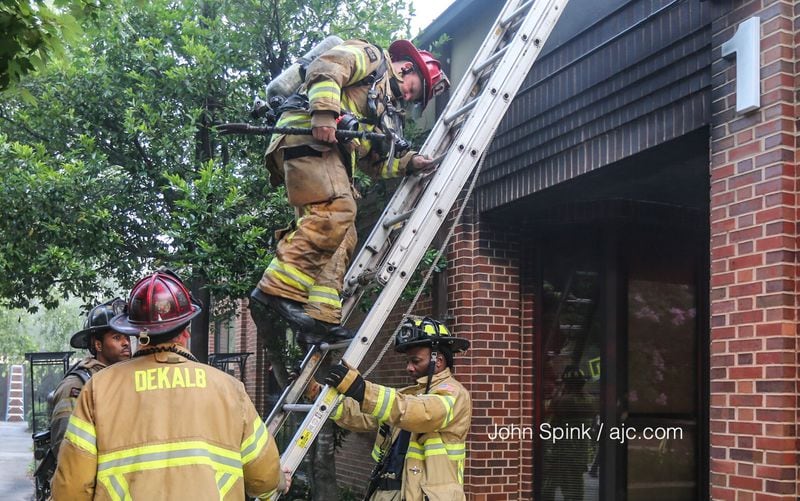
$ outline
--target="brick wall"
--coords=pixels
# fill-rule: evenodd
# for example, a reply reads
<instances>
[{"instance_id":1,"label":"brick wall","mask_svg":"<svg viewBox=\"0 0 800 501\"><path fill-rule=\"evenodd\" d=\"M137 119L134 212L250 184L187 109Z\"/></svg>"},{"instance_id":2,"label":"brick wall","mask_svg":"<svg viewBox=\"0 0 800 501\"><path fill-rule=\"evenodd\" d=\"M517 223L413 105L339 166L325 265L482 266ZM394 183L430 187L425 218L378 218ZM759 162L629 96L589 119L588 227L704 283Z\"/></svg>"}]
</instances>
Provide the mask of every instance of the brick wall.
<instances>
[{"instance_id":1,"label":"brick wall","mask_svg":"<svg viewBox=\"0 0 800 501\"><path fill-rule=\"evenodd\" d=\"M449 326L455 335L468 338L472 344L467 354L456 357L456 376L471 393L473 406L472 428L468 437L465 488L469 499L514 500L528 498L532 490L533 474L533 445L528 440L491 441L488 436L496 426L533 427L533 314L531 296L526 294L524 308L520 292L518 236L493 230L484 223L480 224L470 221L468 213L450 243L447 256ZM369 458L374 435L353 433L348 436L337 455L338 484L360 492L374 463ZM408 384L403 359L390 350L383 359L381 365L368 379L398 388ZM388 321L382 334L376 341L361 368L366 369L375 358L398 322L408 305L400 305ZM430 298L424 298L415 310L416 315L428 314L431 310Z\"/></svg>"},{"instance_id":2,"label":"brick wall","mask_svg":"<svg viewBox=\"0 0 800 501\"><path fill-rule=\"evenodd\" d=\"M268 374L269 366L263 354L263 345L256 334L256 329L248 308L248 300L244 299L237 301L232 323L234 341L233 352L252 353L247 359L243 375L239 369L238 364L231 364L228 369L233 371L232 375L238 379L244 382L246 390L259 412L264 415L266 411L266 378ZM209 332L208 355L215 353L214 342L215 338L214 325L212 321Z\"/></svg>"},{"instance_id":3,"label":"brick wall","mask_svg":"<svg viewBox=\"0 0 800 501\"><path fill-rule=\"evenodd\" d=\"M467 219L459 227L452 241L448 257L449 291L449 310L455 318L450 322L456 334L470 339L472 345L466 356L461 357L457 372L458 378L471 393L473 404L472 428L468 440L465 486L469 499L515 500L529 497L532 487L533 448L531 441L515 439L505 441L489 439L488 434L494 434L495 426L533 427L533 373L532 310L521 307L518 236L496 231L486 223Z\"/></svg>"},{"instance_id":4,"label":"brick wall","mask_svg":"<svg viewBox=\"0 0 800 501\"><path fill-rule=\"evenodd\" d=\"M798 381L797 264L798 237L797 170L798 59L800 7L792 0L741 0L732 2L718 2L719 12L712 25L712 62L711 263L711 339L710 480L713 500L795 500L798 496ZM721 58L721 44L731 38L740 22L755 15L761 16L761 108L742 116L735 113L735 63Z\"/></svg>"}]
</instances>

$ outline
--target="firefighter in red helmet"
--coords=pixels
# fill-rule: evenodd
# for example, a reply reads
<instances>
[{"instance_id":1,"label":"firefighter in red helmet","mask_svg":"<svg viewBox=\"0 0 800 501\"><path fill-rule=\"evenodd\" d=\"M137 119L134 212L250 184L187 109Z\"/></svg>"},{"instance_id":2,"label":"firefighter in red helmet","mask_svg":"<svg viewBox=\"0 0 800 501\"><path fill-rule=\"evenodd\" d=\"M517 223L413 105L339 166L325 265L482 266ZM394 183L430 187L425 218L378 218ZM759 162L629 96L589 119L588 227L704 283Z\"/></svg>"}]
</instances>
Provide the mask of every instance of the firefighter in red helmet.
<instances>
[{"instance_id":1,"label":"firefighter in red helmet","mask_svg":"<svg viewBox=\"0 0 800 501\"><path fill-rule=\"evenodd\" d=\"M198 362L188 351L188 322L202 311L176 273L163 269L138 281L131 291L125 311L111 319L110 325L116 330L139 337L141 347L130 361L116 365L94 376L81 393L63 441L52 489L54 500L125 499L199 499L244 500L246 495L265 498L288 486L289 476L281 473L276 445L247 395L241 382L217 369Z\"/></svg>"},{"instance_id":2,"label":"firefighter in red helmet","mask_svg":"<svg viewBox=\"0 0 800 501\"><path fill-rule=\"evenodd\" d=\"M257 325L261 323L259 307L253 307L254 301L274 309L296 329L305 341L315 343L351 337L351 333L341 328L341 294L344 276L357 241L355 225L357 195L352 183L354 169L358 168L372 177L390 178L430 171L436 167L431 159L411 151L404 140L381 142L364 139L338 142L335 134L344 117L354 118L361 128L390 134L402 132L402 106L417 103L424 108L434 96L445 91L450 85L439 63L428 51L419 50L408 40L397 40L386 50L362 40L348 40L323 53L307 66L305 80L296 100L299 104L282 112L277 123L279 127L311 127L312 136L274 134L264 159L274 184L285 183L289 202L296 210L296 222L276 235L279 239L275 255L250 297L252 314Z\"/></svg>"}]
</instances>

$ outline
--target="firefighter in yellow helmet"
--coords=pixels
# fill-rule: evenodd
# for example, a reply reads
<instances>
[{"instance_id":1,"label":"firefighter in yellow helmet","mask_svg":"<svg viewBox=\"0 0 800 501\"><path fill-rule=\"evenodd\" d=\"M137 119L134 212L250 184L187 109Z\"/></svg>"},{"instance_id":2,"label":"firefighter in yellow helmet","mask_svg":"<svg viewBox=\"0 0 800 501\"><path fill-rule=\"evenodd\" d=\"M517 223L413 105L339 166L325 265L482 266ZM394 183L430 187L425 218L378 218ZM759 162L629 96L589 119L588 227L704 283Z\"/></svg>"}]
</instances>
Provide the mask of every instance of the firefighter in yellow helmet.
<instances>
[{"instance_id":1,"label":"firefighter in yellow helmet","mask_svg":"<svg viewBox=\"0 0 800 501\"><path fill-rule=\"evenodd\" d=\"M470 394L453 376L453 355L469 348L469 340L452 336L446 327L438 321L427 317L420 320L406 320L395 338L395 349L406 356L407 372L417 381L414 385L398 390L364 380L357 371L342 365L333 366L320 382L334 387L346 396L334 410L331 416L339 426L354 431L378 431L371 457L377 462L365 498L375 501L422 501L428 499L466 499L463 488L467 433L470 429L472 408Z\"/></svg>"},{"instance_id":2,"label":"firefighter in yellow helmet","mask_svg":"<svg viewBox=\"0 0 800 501\"><path fill-rule=\"evenodd\" d=\"M394 140L389 146L365 139L340 142L336 140L336 129L343 123L355 123L362 129L388 134L399 128L402 121L402 105L418 103L423 109L434 96L445 91L450 85L439 63L429 52L417 49L409 40L397 40L386 50L361 40L349 40L325 52L309 64L296 104L281 114L277 126L311 128L313 136L274 134L264 158L274 184L285 183L289 203L296 208L296 224L276 234L280 238L275 255L250 298L278 311L309 343L352 337L349 332L340 327L342 306L340 297L344 276L357 241L355 222L357 209L352 181L354 167L376 178L392 178L432 170L435 166L432 160L409 150L407 143ZM254 321L260 322L254 309Z\"/></svg>"},{"instance_id":3,"label":"firefighter in yellow helmet","mask_svg":"<svg viewBox=\"0 0 800 501\"><path fill-rule=\"evenodd\" d=\"M56 501L101 500L245 500L245 495L266 499L289 482L287 476L281 473L276 445L247 395L241 382L217 369L198 362L187 350L189 335L187 325L201 310L177 275L164 269L142 279L134 286L124 312L111 319L110 326L118 332L138 335L141 347L131 360L107 368L89 380L80 395L62 444L51 492Z\"/></svg>"}]
</instances>

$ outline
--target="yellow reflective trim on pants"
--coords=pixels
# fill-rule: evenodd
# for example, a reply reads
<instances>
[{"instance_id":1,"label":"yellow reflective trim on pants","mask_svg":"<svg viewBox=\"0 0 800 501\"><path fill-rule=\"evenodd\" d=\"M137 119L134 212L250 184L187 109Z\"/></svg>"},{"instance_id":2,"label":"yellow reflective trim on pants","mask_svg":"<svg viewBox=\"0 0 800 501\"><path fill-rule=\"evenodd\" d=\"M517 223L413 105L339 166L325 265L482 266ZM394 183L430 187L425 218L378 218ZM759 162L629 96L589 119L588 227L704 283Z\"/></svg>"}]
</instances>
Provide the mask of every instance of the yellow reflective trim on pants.
<instances>
[{"instance_id":1,"label":"yellow reflective trim on pants","mask_svg":"<svg viewBox=\"0 0 800 501\"><path fill-rule=\"evenodd\" d=\"M396 390L383 386L378 385L378 395L375 407L372 412L372 415L382 422L387 420L393 407L396 395Z\"/></svg>"},{"instance_id":2,"label":"yellow reflective trim on pants","mask_svg":"<svg viewBox=\"0 0 800 501\"><path fill-rule=\"evenodd\" d=\"M94 455L97 455L96 440L96 435L95 428L92 424L82 420L74 415L69 418L67 429L65 433L64 438L78 447Z\"/></svg>"},{"instance_id":3,"label":"yellow reflective trim on pants","mask_svg":"<svg viewBox=\"0 0 800 501\"><path fill-rule=\"evenodd\" d=\"M295 267L287 263L282 263L276 256L270 263L266 271L268 275L292 287L305 293L309 290L313 283L313 279L308 275L304 273Z\"/></svg>"},{"instance_id":4,"label":"yellow reflective trim on pants","mask_svg":"<svg viewBox=\"0 0 800 501\"><path fill-rule=\"evenodd\" d=\"M338 290L334 288L314 285L310 290L308 296L308 302L311 303L326 304L338 309L342 309L342 304Z\"/></svg>"},{"instance_id":5,"label":"yellow reflective trim on pants","mask_svg":"<svg viewBox=\"0 0 800 501\"><path fill-rule=\"evenodd\" d=\"M241 445L241 458L242 464L247 464L256 458L260 453L268 442L269 435L265 426L260 418L256 418L253 424L254 432L243 441Z\"/></svg>"}]
</instances>

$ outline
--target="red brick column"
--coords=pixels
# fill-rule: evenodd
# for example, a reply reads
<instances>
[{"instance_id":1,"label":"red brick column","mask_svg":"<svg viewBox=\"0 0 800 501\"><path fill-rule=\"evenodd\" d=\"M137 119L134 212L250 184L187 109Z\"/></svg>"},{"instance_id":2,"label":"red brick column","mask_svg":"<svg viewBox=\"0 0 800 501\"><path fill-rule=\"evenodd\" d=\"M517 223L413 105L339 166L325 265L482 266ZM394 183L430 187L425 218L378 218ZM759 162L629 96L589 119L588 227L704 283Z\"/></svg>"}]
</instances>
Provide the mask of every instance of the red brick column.
<instances>
[{"instance_id":1,"label":"red brick column","mask_svg":"<svg viewBox=\"0 0 800 501\"><path fill-rule=\"evenodd\" d=\"M455 318L450 322L456 335L470 338L471 347L467 355L460 357L456 376L471 392L473 407L472 429L469 436L465 486L469 499L513 500L529 498L532 486L533 440L522 435L533 431L532 376L532 335L523 336L517 237L492 231L485 223L465 222L454 237L448 259L449 289L449 308ZM517 427L518 433L506 440L488 438L495 433L495 427Z\"/></svg>"},{"instance_id":2,"label":"red brick column","mask_svg":"<svg viewBox=\"0 0 800 501\"><path fill-rule=\"evenodd\" d=\"M711 497L716 500L795 500L800 492L798 481L798 361L797 268L798 232L797 176L798 50L798 7L793 0L752 0L717 3L722 15L713 21L712 56L711 235L711 407L710 411ZM721 44L730 39L739 23L753 16L761 17L761 108L741 116L735 112L735 62L721 59Z\"/></svg>"}]
</instances>

